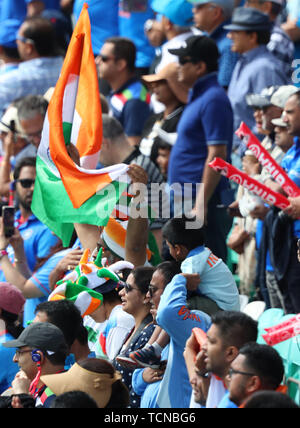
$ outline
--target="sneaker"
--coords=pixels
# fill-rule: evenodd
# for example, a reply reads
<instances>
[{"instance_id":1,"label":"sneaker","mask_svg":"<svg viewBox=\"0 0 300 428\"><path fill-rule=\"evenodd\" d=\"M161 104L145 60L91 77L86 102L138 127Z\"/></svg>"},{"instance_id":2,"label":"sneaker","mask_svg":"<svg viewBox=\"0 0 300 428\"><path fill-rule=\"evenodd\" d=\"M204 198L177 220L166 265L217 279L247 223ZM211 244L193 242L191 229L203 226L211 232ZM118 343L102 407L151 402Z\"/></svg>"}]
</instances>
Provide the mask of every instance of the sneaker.
<instances>
[{"instance_id":1,"label":"sneaker","mask_svg":"<svg viewBox=\"0 0 300 428\"><path fill-rule=\"evenodd\" d=\"M131 370L135 370L135 369L139 368L139 366L137 362L130 358L123 355L120 355L116 357L116 362L122 366L123 368Z\"/></svg>"},{"instance_id":2,"label":"sneaker","mask_svg":"<svg viewBox=\"0 0 300 428\"><path fill-rule=\"evenodd\" d=\"M151 346L149 347L138 350L134 352L129 355L131 359L135 361L138 365L140 367L144 368L149 367L153 369L159 369L160 367L161 362L161 358L156 355L153 347Z\"/></svg>"}]
</instances>

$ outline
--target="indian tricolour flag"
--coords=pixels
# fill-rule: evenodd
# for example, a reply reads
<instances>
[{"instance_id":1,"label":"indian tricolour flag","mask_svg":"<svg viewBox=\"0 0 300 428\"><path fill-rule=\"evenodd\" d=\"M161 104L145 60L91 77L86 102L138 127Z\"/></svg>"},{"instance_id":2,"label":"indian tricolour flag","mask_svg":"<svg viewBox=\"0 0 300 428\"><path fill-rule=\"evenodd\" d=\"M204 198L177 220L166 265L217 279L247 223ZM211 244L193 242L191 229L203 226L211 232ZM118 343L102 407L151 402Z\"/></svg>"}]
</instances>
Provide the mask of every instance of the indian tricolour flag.
<instances>
[{"instance_id":1,"label":"indian tricolour flag","mask_svg":"<svg viewBox=\"0 0 300 428\"><path fill-rule=\"evenodd\" d=\"M84 7L74 31L59 79L49 105L45 120L42 138L37 157L37 176L32 205L32 212L60 238L65 246L69 244L73 231L73 223L82 223L105 226L121 195L128 185L127 165L121 164L96 171L102 140L102 116L97 73L91 42L91 30L87 4ZM80 158L80 166L71 159L68 152L71 143L75 146Z\"/></svg>"}]
</instances>

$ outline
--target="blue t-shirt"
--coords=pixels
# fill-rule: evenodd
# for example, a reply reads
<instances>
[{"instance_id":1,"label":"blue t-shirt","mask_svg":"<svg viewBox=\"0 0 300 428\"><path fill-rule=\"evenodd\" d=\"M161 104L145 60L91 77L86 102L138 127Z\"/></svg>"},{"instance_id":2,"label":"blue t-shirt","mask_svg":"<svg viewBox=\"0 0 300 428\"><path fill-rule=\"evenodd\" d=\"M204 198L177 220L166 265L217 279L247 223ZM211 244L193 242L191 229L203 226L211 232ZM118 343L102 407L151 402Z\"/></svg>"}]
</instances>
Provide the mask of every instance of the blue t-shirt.
<instances>
[{"instance_id":1,"label":"blue t-shirt","mask_svg":"<svg viewBox=\"0 0 300 428\"><path fill-rule=\"evenodd\" d=\"M239 311L240 307L239 292L233 276L229 269L222 259L217 258L208 248L201 246L191 251L181 265L181 272L188 274L199 274L201 281L198 290L198 294L207 297L216 302L220 309L228 311Z\"/></svg>"},{"instance_id":2,"label":"blue t-shirt","mask_svg":"<svg viewBox=\"0 0 300 428\"><path fill-rule=\"evenodd\" d=\"M300 141L298 137L294 138L295 143L291 148L286 154L282 161L281 166L287 173L290 179L300 188ZM294 236L300 240L300 220L296 220L294 223Z\"/></svg>"},{"instance_id":3,"label":"blue t-shirt","mask_svg":"<svg viewBox=\"0 0 300 428\"><path fill-rule=\"evenodd\" d=\"M230 83L234 68L238 60L238 55L231 50L232 42L227 38L228 31L223 28L227 23L226 21L214 31L210 36L216 43L218 47L220 55L219 61L219 65L218 80L219 84L224 87L228 87Z\"/></svg>"},{"instance_id":4,"label":"blue t-shirt","mask_svg":"<svg viewBox=\"0 0 300 428\"><path fill-rule=\"evenodd\" d=\"M14 363L13 359L16 349L14 348L5 348L2 344L16 339L6 331L2 331L0 334L0 368L1 366L0 373L0 395L7 389L11 386L12 381L14 380L15 376L19 370L18 364Z\"/></svg>"},{"instance_id":5,"label":"blue t-shirt","mask_svg":"<svg viewBox=\"0 0 300 428\"><path fill-rule=\"evenodd\" d=\"M161 297L156 319L158 325L170 335L170 342L167 367L157 395L157 406L160 408L189 408L192 391L183 354L186 342L190 336L193 328L198 327L206 333L211 325L211 320L208 315L200 311L190 311L187 307L187 298L186 279L181 275L176 275L171 282L165 289Z\"/></svg>"},{"instance_id":6,"label":"blue t-shirt","mask_svg":"<svg viewBox=\"0 0 300 428\"><path fill-rule=\"evenodd\" d=\"M118 90L110 94L109 99L109 104L113 115L122 125L127 136L130 137L134 137L141 136L144 128L144 126L151 113L150 106L150 96L143 84L135 77L127 82Z\"/></svg>"},{"instance_id":7,"label":"blue t-shirt","mask_svg":"<svg viewBox=\"0 0 300 428\"><path fill-rule=\"evenodd\" d=\"M107 0L75 0L73 12L74 12L75 20L77 21L81 12L84 3L87 3L89 6L88 10L90 18L91 24L91 29L92 45L94 54L98 55L105 41L110 37L117 36L119 35L118 22L118 0L109 0L109 8Z\"/></svg>"},{"instance_id":8,"label":"blue t-shirt","mask_svg":"<svg viewBox=\"0 0 300 428\"><path fill-rule=\"evenodd\" d=\"M136 67L140 68L149 67L152 63L155 56L155 49L150 44L144 30L144 24L149 19L155 19L154 13L150 6L151 1L141 1L131 2L132 3L136 3L137 7L142 3L146 3L145 11L142 4L142 11L131 11L126 10L126 6L129 2L124 0L119 2L119 36L130 38L134 43L136 45L137 51Z\"/></svg>"},{"instance_id":9,"label":"blue t-shirt","mask_svg":"<svg viewBox=\"0 0 300 428\"><path fill-rule=\"evenodd\" d=\"M15 227L17 227L24 241L24 248L29 269L33 272L39 258L47 257L51 249L57 242L57 236L53 235L49 228L42 223L33 215L30 216L27 221L21 224L20 221L21 215L20 211L15 214ZM26 326L27 321L31 321L34 317L34 312L36 305L46 300L46 296L45 298L39 298L27 299L24 308L24 326ZM12 263L14 263L14 253L13 249L10 245L7 249L9 258ZM6 281L4 274L0 267L0 281Z\"/></svg>"},{"instance_id":10,"label":"blue t-shirt","mask_svg":"<svg viewBox=\"0 0 300 428\"><path fill-rule=\"evenodd\" d=\"M1 17L0 21L12 18L13 19L18 19L23 22L26 17L27 13L27 7L28 3L32 2L34 0L1 0ZM45 4L45 9L60 9L60 0L42 0Z\"/></svg>"},{"instance_id":11,"label":"blue t-shirt","mask_svg":"<svg viewBox=\"0 0 300 428\"><path fill-rule=\"evenodd\" d=\"M202 182L202 177L208 152L208 146L213 145L227 145L227 160L230 161L231 157L232 140L233 132L233 112L228 98L225 91L219 84L217 78L217 73L210 73L204 77L200 78L190 93L189 101L182 115L177 128L178 136L176 143L171 152L169 165L168 184L180 183L178 184L190 183L197 184ZM218 186L217 190L223 190L228 182L223 176ZM196 185L192 192L196 194Z\"/></svg>"},{"instance_id":12,"label":"blue t-shirt","mask_svg":"<svg viewBox=\"0 0 300 428\"><path fill-rule=\"evenodd\" d=\"M43 301L46 301L51 293L49 282L49 276L52 271L63 258L70 252L74 249L76 249L81 246L78 238L72 248L68 248L63 250L56 253L52 256L35 272L33 274L29 280L36 285L37 288L42 291L45 297L34 299L29 299L33 301L32 307L32 311L26 314L26 321L24 318L24 324L31 321L35 316L34 312L37 305Z\"/></svg>"}]
</instances>

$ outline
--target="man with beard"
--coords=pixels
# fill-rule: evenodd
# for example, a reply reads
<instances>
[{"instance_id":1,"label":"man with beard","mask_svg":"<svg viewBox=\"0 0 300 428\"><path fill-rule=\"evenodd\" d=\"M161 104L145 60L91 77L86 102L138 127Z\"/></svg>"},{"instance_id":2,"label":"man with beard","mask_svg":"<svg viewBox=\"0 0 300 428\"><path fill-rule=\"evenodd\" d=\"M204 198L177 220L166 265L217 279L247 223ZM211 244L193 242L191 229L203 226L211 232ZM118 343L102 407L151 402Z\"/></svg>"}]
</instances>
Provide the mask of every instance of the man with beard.
<instances>
[{"instance_id":1,"label":"man with beard","mask_svg":"<svg viewBox=\"0 0 300 428\"><path fill-rule=\"evenodd\" d=\"M33 194L36 175L36 159L33 157L22 159L14 171L14 182L16 197L19 203L19 210L15 215L15 227L22 236L24 243L24 253L26 256L26 260L15 259L13 249L10 245L6 248L0 247L0 260L1 268L0 275L1 281L6 281L2 268L3 261L5 264L5 258L8 256L11 262L15 263L16 267L22 271L22 267L26 261L31 272L33 272L38 259L46 257L49 253L51 247L57 243L57 239L46 226L37 219L33 214L31 210L31 205ZM34 310L37 304L47 299L42 292L43 297L28 299L25 305L24 314L24 325L34 318Z\"/></svg>"}]
</instances>

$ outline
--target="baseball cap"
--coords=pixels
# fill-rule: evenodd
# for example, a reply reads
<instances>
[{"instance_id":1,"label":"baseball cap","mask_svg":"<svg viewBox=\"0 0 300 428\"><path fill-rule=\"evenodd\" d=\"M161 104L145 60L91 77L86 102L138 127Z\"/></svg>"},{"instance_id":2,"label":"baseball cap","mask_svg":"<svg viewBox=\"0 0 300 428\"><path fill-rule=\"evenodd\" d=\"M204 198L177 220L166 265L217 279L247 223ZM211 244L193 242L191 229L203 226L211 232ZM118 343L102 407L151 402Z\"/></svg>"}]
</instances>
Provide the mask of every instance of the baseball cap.
<instances>
[{"instance_id":1,"label":"baseball cap","mask_svg":"<svg viewBox=\"0 0 300 428\"><path fill-rule=\"evenodd\" d=\"M63 334L61 330L53 324L47 323L33 323L25 329L17 339L3 343L3 346L7 348L20 348L25 346L29 346L33 349L38 349L42 351L47 351L53 353L55 353L63 351L67 351L68 348Z\"/></svg>"},{"instance_id":2,"label":"baseball cap","mask_svg":"<svg viewBox=\"0 0 300 428\"><path fill-rule=\"evenodd\" d=\"M175 25L182 26L184 27L193 25L193 6L185 0L153 0L151 7L155 12L165 16Z\"/></svg>"},{"instance_id":3,"label":"baseball cap","mask_svg":"<svg viewBox=\"0 0 300 428\"><path fill-rule=\"evenodd\" d=\"M11 122L14 121L15 123L15 130L18 135L25 138L24 132L19 121L17 108L13 106L10 106L6 111L2 117L0 121L0 132L9 132L11 129Z\"/></svg>"},{"instance_id":4,"label":"baseball cap","mask_svg":"<svg viewBox=\"0 0 300 428\"><path fill-rule=\"evenodd\" d=\"M222 8L224 12L224 14L227 19L231 17L235 7L234 0L186 0L194 6L203 5L209 3L213 3L211 4L216 5Z\"/></svg>"},{"instance_id":5,"label":"baseball cap","mask_svg":"<svg viewBox=\"0 0 300 428\"><path fill-rule=\"evenodd\" d=\"M239 7L234 10L232 17L232 21L231 24L224 26L224 29L231 31L271 31L272 23L268 15L254 8Z\"/></svg>"},{"instance_id":6,"label":"baseball cap","mask_svg":"<svg viewBox=\"0 0 300 428\"><path fill-rule=\"evenodd\" d=\"M164 80L166 80L172 92L174 93L178 100L184 103L187 103L188 95L188 88L186 87L178 81L178 63L170 63L161 70L156 74L142 76L142 80L147 84L145 85Z\"/></svg>"},{"instance_id":7,"label":"baseball cap","mask_svg":"<svg viewBox=\"0 0 300 428\"><path fill-rule=\"evenodd\" d=\"M283 112L282 116L279 118L274 119L271 121L273 125L283 128L286 128L287 127L287 123L283 120L285 113Z\"/></svg>"},{"instance_id":8,"label":"baseball cap","mask_svg":"<svg viewBox=\"0 0 300 428\"><path fill-rule=\"evenodd\" d=\"M219 58L219 53L218 48L214 40L206 36L199 35L201 36L190 36L187 40L183 42L182 47L177 49L169 49L169 52L174 55L180 57L189 57L193 60L206 61L211 62L213 58Z\"/></svg>"},{"instance_id":9,"label":"baseball cap","mask_svg":"<svg viewBox=\"0 0 300 428\"><path fill-rule=\"evenodd\" d=\"M280 87L281 86L273 86L265 88L264 88L260 94L247 94L246 99L248 106L261 108L266 107L273 105L271 101L273 95L277 92Z\"/></svg>"},{"instance_id":10,"label":"baseball cap","mask_svg":"<svg viewBox=\"0 0 300 428\"><path fill-rule=\"evenodd\" d=\"M20 314L26 301L21 292L18 288L13 285L9 283L5 283L1 282L0 285L0 308L8 312L16 315Z\"/></svg>"},{"instance_id":11,"label":"baseball cap","mask_svg":"<svg viewBox=\"0 0 300 428\"><path fill-rule=\"evenodd\" d=\"M3 46L9 48L17 48L16 37L17 39L17 33L22 23L21 21L14 19L8 19L1 22L0 31L0 46Z\"/></svg>"},{"instance_id":12,"label":"baseball cap","mask_svg":"<svg viewBox=\"0 0 300 428\"><path fill-rule=\"evenodd\" d=\"M275 92L271 98L271 104L281 108L284 108L287 101L293 94L297 93L300 89L292 85L286 85L279 87L277 91Z\"/></svg>"}]
</instances>

